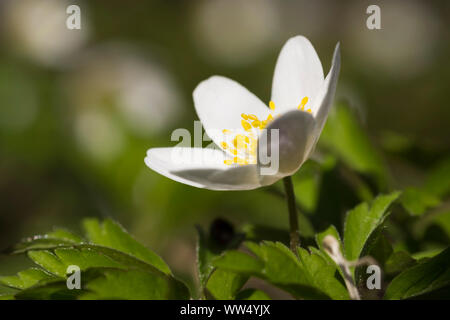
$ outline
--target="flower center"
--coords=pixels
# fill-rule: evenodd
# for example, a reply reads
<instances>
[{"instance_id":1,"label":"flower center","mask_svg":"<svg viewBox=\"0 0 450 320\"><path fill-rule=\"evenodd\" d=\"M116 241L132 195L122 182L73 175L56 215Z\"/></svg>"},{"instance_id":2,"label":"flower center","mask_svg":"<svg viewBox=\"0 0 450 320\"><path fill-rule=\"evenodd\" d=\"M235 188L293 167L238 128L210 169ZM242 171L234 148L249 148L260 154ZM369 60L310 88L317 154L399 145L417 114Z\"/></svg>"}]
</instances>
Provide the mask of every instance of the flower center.
<instances>
[{"instance_id":1,"label":"flower center","mask_svg":"<svg viewBox=\"0 0 450 320\"><path fill-rule=\"evenodd\" d=\"M236 134L229 144L225 141L221 142L222 149L229 151L234 157L231 159L224 160L224 163L228 165L237 164L241 165L256 164L257 160L257 138L261 130L265 129L270 122L274 120L273 113L275 109L275 103L272 101L269 102L270 114L265 120L260 120L255 114L241 114L241 124L243 131L243 133ZM298 106L299 110L305 111L305 107L308 101L308 97L304 97ZM221 131L226 135L232 133L231 130L225 129ZM307 109L306 112L312 113L311 109Z\"/></svg>"}]
</instances>

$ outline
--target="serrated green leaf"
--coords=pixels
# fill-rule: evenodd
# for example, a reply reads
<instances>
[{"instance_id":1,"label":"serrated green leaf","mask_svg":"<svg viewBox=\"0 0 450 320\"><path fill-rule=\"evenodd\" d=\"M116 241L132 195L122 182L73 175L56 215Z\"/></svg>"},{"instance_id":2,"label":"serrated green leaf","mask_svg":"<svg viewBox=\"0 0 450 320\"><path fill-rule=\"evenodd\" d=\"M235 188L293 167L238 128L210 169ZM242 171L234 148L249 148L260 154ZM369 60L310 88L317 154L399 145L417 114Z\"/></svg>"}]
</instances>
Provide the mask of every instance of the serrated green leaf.
<instances>
[{"instance_id":1,"label":"serrated green leaf","mask_svg":"<svg viewBox=\"0 0 450 320\"><path fill-rule=\"evenodd\" d=\"M316 234L315 238L317 246L322 250L324 250L323 247L323 239L328 235L330 235L337 239L340 245L341 250L342 248L342 244L340 236L335 226L331 225L327 228L327 229L323 231Z\"/></svg>"},{"instance_id":2,"label":"serrated green leaf","mask_svg":"<svg viewBox=\"0 0 450 320\"><path fill-rule=\"evenodd\" d=\"M216 269L212 274L209 279L206 286L209 292L215 299L224 300L230 300L234 299L237 293L243 286L248 280L248 275L241 274L221 269Z\"/></svg>"},{"instance_id":3,"label":"serrated green leaf","mask_svg":"<svg viewBox=\"0 0 450 320\"><path fill-rule=\"evenodd\" d=\"M74 242L56 238L49 238L45 236L37 236L30 238L25 239L20 242L12 247L5 250L5 253L10 254L20 254L25 253L31 250L42 250L54 248L60 246L62 247L69 246L76 244Z\"/></svg>"},{"instance_id":4,"label":"serrated green leaf","mask_svg":"<svg viewBox=\"0 0 450 320\"><path fill-rule=\"evenodd\" d=\"M271 300L271 299L264 291L256 289L249 288L241 291L236 295L236 300Z\"/></svg>"},{"instance_id":5,"label":"serrated green leaf","mask_svg":"<svg viewBox=\"0 0 450 320\"><path fill-rule=\"evenodd\" d=\"M421 295L450 285L450 248L447 248L438 255L414 266L404 271L394 278L388 287L385 294L384 299L406 299Z\"/></svg>"},{"instance_id":6,"label":"serrated green leaf","mask_svg":"<svg viewBox=\"0 0 450 320\"><path fill-rule=\"evenodd\" d=\"M299 260L286 246L281 243L276 243L265 241L260 245L250 244L249 249L258 257L253 257L245 253L238 251L229 251L217 259L214 264L218 267L234 272L257 277L263 279L288 292L297 298L314 299L325 299L329 298L323 291L317 288L310 282L307 274Z\"/></svg>"},{"instance_id":7,"label":"serrated green leaf","mask_svg":"<svg viewBox=\"0 0 450 320\"><path fill-rule=\"evenodd\" d=\"M299 257L305 271L309 278L310 283L311 283L326 294L331 298L337 300L348 300L350 297L345 287L336 277L337 269L335 263L331 264L328 260L323 258L320 254L314 253L310 253L306 250L299 247L298 249Z\"/></svg>"},{"instance_id":8,"label":"serrated green leaf","mask_svg":"<svg viewBox=\"0 0 450 320\"><path fill-rule=\"evenodd\" d=\"M85 219L83 222L83 226L86 232L88 239L94 244L95 244L111 248L127 253L152 265L166 274L171 274L170 268L168 266L158 255L138 242L119 225L110 219L104 220L102 224L96 219Z\"/></svg>"},{"instance_id":9,"label":"serrated green leaf","mask_svg":"<svg viewBox=\"0 0 450 320\"><path fill-rule=\"evenodd\" d=\"M346 218L344 226L344 255L348 261L353 261L359 259L365 245L367 241L375 229L381 225L389 213L388 208L399 196L401 192L393 192L393 193L376 197L372 202L370 206L367 202L362 203L348 212Z\"/></svg>"},{"instance_id":10,"label":"serrated green leaf","mask_svg":"<svg viewBox=\"0 0 450 320\"><path fill-rule=\"evenodd\" d=\"M28 254L29 258L35 263L44 269L53 274L65 279L67 266L54 254L47 250L42 250L40 251L29 251Z\"/></svg>"},{"instance_id":11,"label":"serrated green leaf","mask_svg":"<svg viewBox=\"0 0 450 320\"><path fill-rule=\"evenodd\" d=\"M0 277L0 283L6 286L18 289L25 289L30 287L42 281L46 281L48 280L55 279L55 277L44 271L40 269L34 268L30 268L20 272L14 276L8 276Z\"/></svg>"},{"instance_id":12,"label":"serrated green leaf","mask_svg":"<svg viewBox=\"0 0 450 320\"><path fill-rule=\"evenodd\" d=\"M56 228L51 232L47 233L46 236L48 238L66 240L64 241L69 241L75 244L81 244L84 240L79 236L65 229L60 228Z\"/></svg>"}]
</instances>

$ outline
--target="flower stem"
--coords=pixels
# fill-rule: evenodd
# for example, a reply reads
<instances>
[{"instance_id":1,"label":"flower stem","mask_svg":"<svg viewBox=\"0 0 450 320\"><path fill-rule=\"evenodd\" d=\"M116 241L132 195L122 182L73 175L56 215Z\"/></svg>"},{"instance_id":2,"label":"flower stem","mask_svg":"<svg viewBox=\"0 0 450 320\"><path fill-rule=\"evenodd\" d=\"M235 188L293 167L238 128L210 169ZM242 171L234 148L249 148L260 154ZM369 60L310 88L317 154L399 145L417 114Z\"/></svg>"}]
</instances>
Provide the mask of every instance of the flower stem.
<instances>
[{"instance_id":1,"label":"flower stem","mask_svg":"<svg viewBox=\"0 0 450 320\"><path fill-rule=\"evenodd\" d=\"M297 255L297 248L300 243L299 239L298 224L298 218L296 208L296 201L291 177L290 176L283 178L283 181L285 189L288 208L289 215L290 233L290 246L292 251Z\"/></svg>"}]
</instances>

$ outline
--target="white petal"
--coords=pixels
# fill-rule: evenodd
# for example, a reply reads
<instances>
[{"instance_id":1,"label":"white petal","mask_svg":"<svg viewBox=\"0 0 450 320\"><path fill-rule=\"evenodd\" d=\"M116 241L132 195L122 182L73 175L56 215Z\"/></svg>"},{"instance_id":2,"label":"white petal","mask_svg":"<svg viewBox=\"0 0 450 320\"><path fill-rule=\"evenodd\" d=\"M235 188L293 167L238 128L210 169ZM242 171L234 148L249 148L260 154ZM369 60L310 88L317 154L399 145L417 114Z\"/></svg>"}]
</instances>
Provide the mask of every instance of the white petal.
<instances>
[{"instance_id":1,"label":"white petal","mask_svg":"<svg viewBox=\"0 0 450 320\"><path fill-rule=\"evenodd\" d=\"M191 186L213 190L248 190L257 188L261 186L258 178L256 165L228 165L224 163L224 159L229 159L227 155L221 150L205 148L186 148L177 147L173 148L155 148L147 150L147 156L144 161L149 168L171 179Z\"/></svg>"},{"instance_id":2,"label":"white petal","mask_svg":"<svg viewBox=\"0 0 450 320\"><path fill-rule=\"evenodd\" d=\"M220 147L225 138L222 132L225 129L233 131L242 130L241 118L241 113L257 115L258 119L265 120L269 114L269 109L262 101L240 84L230 79L219 76L213 76L199 84L194 91L193 95L196 111L208 136Z\"/></svg>"},{"instance_id":3,"label":"white petal","mask_svg":"<svg viewBox=\"0 0 450 320\"><path fill-rule=\"evenodd\" d=\"M315 120L311 114L300 110L293 110L284 114L280 117L271 122L267 129L268 139L264 139L260 136L258 150L261 156L261 150L267 150L267 145L265 141L269 142L270 148L269 154L274 158L274 148L278 148L279 158L279 169L275 177L267 176L261 176L262 185L273 183L274 178L278 179L295 173L307 158L309 151L314 140L314 136ZM278 133L279 137L278 141L271 142L272 129L278 129Z\"/></svg>"},{"instance_id":4,"label":"white petal","mask_svg":"<svg viewBox=\"0 0 450 320\"><path fill-rule=\"evenodd\" d=\"M296 109L304 97L308 97L308 102L305 109L311 108L314 100L323 82L324 78L322 66L319 58L315 50L309 40L302 36L297 36L288 40L280 52L275 69L272 86L272 99L275 104L277 113L285 112L289 110Z\"/></svg>"},{"instance_id":5,"label":"white petal","mask_svg":"<svg viewBox=\"0 0 450 320\"><path fill-rule=\"evenodd\" d=\"M319 138L326 121L328 114L333 103L335 93L340 69L340 44L338 43L335 48L333 56L332 66L326 78L322 87L319 92L315 101L314 109L313 114L315 118L316 122L316 126L315 133L316 139L315 144Z\"/></svg>"}]
</instances>

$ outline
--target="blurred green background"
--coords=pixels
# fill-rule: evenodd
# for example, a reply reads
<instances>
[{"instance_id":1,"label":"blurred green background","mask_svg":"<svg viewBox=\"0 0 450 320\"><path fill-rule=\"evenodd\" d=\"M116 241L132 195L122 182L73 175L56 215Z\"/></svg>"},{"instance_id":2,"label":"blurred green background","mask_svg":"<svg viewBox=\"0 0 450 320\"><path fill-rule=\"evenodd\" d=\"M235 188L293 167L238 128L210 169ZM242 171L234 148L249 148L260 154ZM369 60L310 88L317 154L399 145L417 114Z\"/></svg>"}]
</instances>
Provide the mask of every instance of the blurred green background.
<instances>
[{"instance_id":1,"label":"blurred green background","mask_svg":"<svg viewBox=\"0 0 450 320\"><path fill-rule=\"evenodd\" d=\"M237 80L267 103L270 98L271 81L277 56L286 39L299 33L308 37L315 47L327 74L335 44L341 42L342 65L336 100L346 111L332 114L313 161L308 162L295 177L296 192L303 210L300 223L303 237L308 237L332 223L341 228L342 217L346 210L382 191L409 186L420 186L430 179L427 171L447 163L450 146L450 109L448 104L450 76L450 44L449 39L450 3L445 1L347 1L192 0L128 1L1 0L0 6L0 248L4 248L27 236L46 232L55 225L78 230L81 217L112 217L121 223L140 241L157 251L179 275L195 276L195 223L207 226L217 217L227 218L239 228L248 223L287 229L287 214L284 201L276 195L280 187L244 192L212 192L179 184L153 172L143 164L147 148L175 145L169 140L173 130L182 127L193 131L193 120L197 120L192 101L192 91L199 82L215 73ZM394 243L413 252L448 243L448 237L430 239L405 231L393 223ZM77 3L81 8L82 30L69 30L65 28L66 6ZM366 9L370 3L381 7L381 30L368 30ZM13 274L25 261L20 257L11 259L0 256L0 274ZM399 213L396 220L402 224L404 213ZM412 231L413 223L404 225Z\"/></svg>"}]
</instances>

